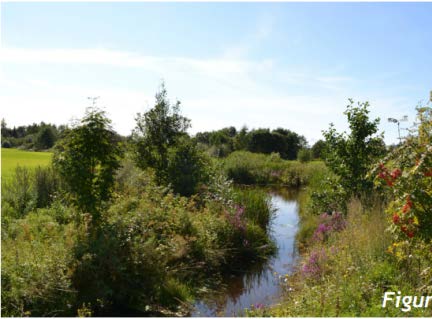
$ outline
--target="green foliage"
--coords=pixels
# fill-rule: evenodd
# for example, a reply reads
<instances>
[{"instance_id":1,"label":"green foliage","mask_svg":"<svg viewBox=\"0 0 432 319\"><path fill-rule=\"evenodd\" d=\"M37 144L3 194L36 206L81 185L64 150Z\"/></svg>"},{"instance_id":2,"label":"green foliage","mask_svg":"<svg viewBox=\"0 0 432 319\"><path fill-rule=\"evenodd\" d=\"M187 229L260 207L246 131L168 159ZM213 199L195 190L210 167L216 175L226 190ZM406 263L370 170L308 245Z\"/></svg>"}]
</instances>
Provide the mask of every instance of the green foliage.
<instances>
[{"instance_id":1,"label":"green foliage","mask_svg":"<svg viewBox=\"0 0 432 319\"><path fill-rule=\"evenodd\" d=\"M57 136L64 130L64 126L58 126L51 124L47 124L43 122L39 124L34 123L30 125L11 128L8 128L4 119L2 119L1 134L3 142L1 147L11 147L25 149L39 149L39 150L51 148L57 140Z\"/></svg>"},{"instance_id":2,"label":"green foliage","mask_svg":"<svg viewBox=\"0 0 432 319\"><path fill-rule=\"evenodd\" d=\"M166 179L171 185L174 192L184 196L189 196L197 192L199 185L208 179L205 167L208 166L208 162L201 152L197 148L195 143L187 136L181 138L177 141L176 145L168 149L167 159L168 163L166 170Z\"/></svg>"},{"instance_id":3,"label":"green foliage","mask_svg":"<svg viewBox=\"0 0 432 319\"><path fill-rule=\"evenodd\" d=\"M106 116L104 112L95 108L88 108L84 117L76 127L69 131L66 135L56 146L53 160L54 166L58 171L64 180L73 196L73 199L79 208L92 214L94 219L97 220L99 215L98 211L103 201L109 200L114 180L114 174L119 165L120 148L114 140L114 133L111 129L110 125L110 121Z\"/></svg>"},{"instance_id":4,"label":"green foliage","mask_svg":"<svg viewBox=\"0 0 432 319\"><path fill-rule=\"evenodd\" d=\"M244 214L245 218L246 218L254 224L259 226L261 229L266 230L268 226L272 216L273 212L271 205L270 199L268 195L264 190L251 188L251 189L246 188L244 189L237 189L234 196L235 200L240 206L245 208Z\"/></svg>"},{"instance_id":5,"label":"green foliage","mask_svg":"<svg viewBox=\"0 0 432 319\"><path fill-rule=\"evenodd\" d=\"M8 228L2 227L2 279L1 283L2 315L23 317L28 316L69 316L74 315L73 308L76 292L72 287L70 276L71 272L70 265L73 257L72 250L76 236L76 230L72 224L63 226L59 224L51 217L42 211L29 213L24 219L18 219L10 223Z\"/></svg>"},{"instance_id":6,"label":"green foliage","mask_svg":"<svg viewBox=\"0 0 432 319\"><path fill-rule=\"evenodd\" d=\"M303 148L299 150L297 158L301 163L305 163L311 161L312 157L312 153L310 149L304 148Z\"/></svg>"},{"instance_id":7,"label":"green foliage","mask_svg":"<svg viewBox=\"0 0 432 319\"><path fill-rule=\"evenodd\" d=\"M418 115L418 126L406 140L386 157L371 173L376 176L376 185L384 185L389 188L388 196L392 199L387 211L392 220L392 224L391 228L397 239L401 240L409 238L424 240L428 241L432 240L432 217L431 213L432 209L432 107L417 107ZM389 168L384 165L385 163Z\"/></svg>"},{"instance_id":8,"label":"green foliage","mask_svg":"<svg viewBox=\"0 0 432 319\"><path fill-rule=\"evenodd\" d=\"M319 140L312 146L311 150L313 159L323 159L323 154L325 147L325 143L323 140Z\"/></svg>"},{"instance_id":9,"label":"green foliage","mask_svg":"<svg viewBox=\"0 0 432 319\"><path fill-rule=\"evenodd\" d=\"M41 150L44 149L48 149L54 146L55 143L57 139L55 132L53 128L49 126L45 126L40 129L40 130L37 135L35 144L36 148Z\"/></svg>"},{"instance_id":10,"label":"green foliage","mask_svg":"<svg viewBox=\"0 0 432 319\"><path fill-rule=\"evenodd\" d=\"M60 176L57 173L51 166L46 167L37 167L34 172L34 186L36 198L36 207L41 208L49 206L54 199L56 195L60 192L61 184Z\"/></svg>"},{"instance_id":11,"label":"green foliage","mask_svg":"<svg viewBox=\"0 0 432 319\"><path fill-rule=\"evenodd\" d=\"M431 277L430 268L431 256L414 259L409 270L392 255L388 253L387 247L391 244L391 235L385 231L387 227L387 220L380 207L379 203L371 210L361 206L359 201L350 201L346 219L347 223L345 230L331 233L325 244L319 241L310 243L303 253L302 261L298 271L291 275L286 275L285 292L283 298L278 305L271 307L252 308L247 312L248 316L286 317L307 316L349 317L360 316L382 317L386 316L397 317L409 315L430 317L432 313L430 308L412 308L409 313L403 312L392 304L382 307L382 298L385 291L400 291L405 295L417 295L428 294L426 288ZM310 260L314 260L313 276L311 275Z\"/></svg>"},{"instance_id":12,"label":"green foliage","mask_svg":"<svg viewBox=\"0 0 432 319\"><path fill-rule=\"evenodd\" d=\"M311 199L310 206L311 210L317 214L324 212L340 212L347 213L347 202L349 199L349 195L346 190L342 186L338 177L333 175L329 175L329 176L322 180L318 188L311 192Z\"/></svg>"},{"instance_id":13,"label":"green foliage","mask_svg":"<svg viewBox=\"0 0 432 319\"><path fill-rule=\"evenodd\" d=\"M329 130L323 132L326 141L325 160L326 164L334 173L340 177L340 184L346 190L349 195L360 196L363 194L370 194L373 187L372 181L366 176L371 166L385 151L385 147L383 143L382 136L374 136L378 130L379 119L369 121L369 102L358 103L358 107L354 105L354 101L350 99L345 114L347 118L350 130L350 134L342 133L338 133L331 123Z\"/></svg>"},{"instance_id":14,"label":"green foliage","mask_svg":"<svg viewBox=\"0 0 432 319\"><path fill-rule=\"evenodd\" d=\"M297 153L301 148L306 146L306 142L305 138L289 130L281 128L273 130L261 128L249 131L245 126L239 132L233 127L228 127L217 131L207 132L201 132L196 134L195 139L203 149L207 150L208 154L214 157L225 157L235 151L243 150L255 153L271 154L272 153L279 153L282 158L293 160L297 158Z\"/></svg>"},{"instance_id":15,"label":"green foliage","mask_svg":"<svg viewBox=\"0 0 432 319\"><path fill-rule=\"evenodd\" d=\"M2 191L2 206L4 202L9 205L11 209L4 212L2 217L22 218L29 212L36 207L37 199L37 195L35 192L35 188L32 171L25 167L17 166L12 179L3 182Z\"/></svg>"},{"instance_id":16,"label":"green foliage","mask_svg":"<svg viewBox=\"0 0 432 319\"><path fill-rule=\"evenodd\" d=\"M297 187L308 184L314 177L315 175L319 175L326 170L325 165L321 162L300 163L295 161L288 161L281 159L278 153L273 153L269 155L259 154L241 151L237 151L229 155L224 161L224 166L227 176L232 179L237 183L242 184L256 184L265 185L274 184L293 187Z\"/></svg>"},{"instance_id":17,"label":"green foliage","mask_svg":"<svg viewBox=\"0 0 432 319\"><path fill-rule=\"evenodd\" d=\"M155 169L157 182L160 184L169 184L167 173L168 167L168 156L169 148L177 144L179 137L186 135L186 131L190 126L190 120L180 115L180 103L178 100L175 105L171 105L167 97L167 92L163 83L162 84L161 91L156 94L156 105L144 114L138 113L136 119L136 127L134 132L135 160L137 166L143 169L150 167Z\"/></svg>"}]
</instances>

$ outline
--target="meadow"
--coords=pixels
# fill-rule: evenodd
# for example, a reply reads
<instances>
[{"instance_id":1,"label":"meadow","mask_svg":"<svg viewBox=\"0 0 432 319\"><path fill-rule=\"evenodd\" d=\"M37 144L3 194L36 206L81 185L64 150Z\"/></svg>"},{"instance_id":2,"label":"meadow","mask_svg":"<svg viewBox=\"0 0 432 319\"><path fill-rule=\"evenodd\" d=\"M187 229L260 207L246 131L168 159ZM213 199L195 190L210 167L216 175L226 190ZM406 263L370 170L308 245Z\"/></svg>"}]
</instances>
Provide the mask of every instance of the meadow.
<instances>
[{"instance_id":1,"label":"meadow","mask_svg":"<svg viewBox=\"0 0 432 319\"><path fill-rule=\"evenodd\" d=\"M17 166L24 166L28 168L35 168L38 166L47 166L50 162L52 157L52 153L48 152L39 152L27 151L9 148L1 148L1 174L2 180L6 180L11 178Z\"/></svg>"}]
</instances>

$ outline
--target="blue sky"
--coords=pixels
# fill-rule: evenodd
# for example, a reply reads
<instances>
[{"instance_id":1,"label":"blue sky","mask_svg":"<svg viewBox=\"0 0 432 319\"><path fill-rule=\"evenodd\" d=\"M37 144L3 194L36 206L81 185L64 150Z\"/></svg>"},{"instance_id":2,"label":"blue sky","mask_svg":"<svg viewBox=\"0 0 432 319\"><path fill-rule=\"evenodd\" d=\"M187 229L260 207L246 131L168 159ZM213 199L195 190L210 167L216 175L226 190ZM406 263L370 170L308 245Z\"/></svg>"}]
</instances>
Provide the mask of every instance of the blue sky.
<instances>
[{"instance_id":1,"label":"blue sky","mask_svg":"<svg viewBox=\"0 0 432 319\"><path fill-rule=\"evenodd\" d=\"M402 125L407 128L415 118L415 107L421 99L426 102L432 89L432 3L101 3L1 3L1 55L2 65L0 83L1 115L10 126L42 121L60 124L83 115L89 96L100 96L99 105L105 108L113 121L114 128L123 134L129 134L134 125L134 114L145 111L154 104L154 97L162 78L166 83L169 96L182 102L182 113L192 120L191 133L230 126L267 127L285 127L304 135L311 144L321 137L321 130L327 129L330 122L334 122L340 131L347 128L344 112L348 98L371 102L371 117L381 117L381 130L385 131L387 144L396 142L397 130L396 125L387 123L387 117L409 116L410 121Z\"/></svg>"}]
</instances>

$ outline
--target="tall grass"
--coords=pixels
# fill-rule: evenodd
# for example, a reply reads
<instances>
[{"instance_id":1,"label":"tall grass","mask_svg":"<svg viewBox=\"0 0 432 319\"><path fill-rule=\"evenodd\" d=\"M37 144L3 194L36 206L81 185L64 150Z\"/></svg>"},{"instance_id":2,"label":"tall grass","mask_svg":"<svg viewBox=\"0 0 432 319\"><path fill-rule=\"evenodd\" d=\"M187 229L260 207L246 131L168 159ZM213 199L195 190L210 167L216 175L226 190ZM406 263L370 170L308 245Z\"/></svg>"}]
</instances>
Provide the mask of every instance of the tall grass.
<instances>
[{"instance_id":1,"label":"tall grass","mask_svg":"<svg viewBox=\"0 0 432 319\"><path fill-rule=\"evenodd\" d=\"M264 190L255 188L244 188L242 189L237 189L235 193L235 197L236 201L239 205L243 206L245 210L245 217L251 222L259 226L263 229L266 230L272 217L274 210L271 205L270 197Z\"/></svg>"},{"instance_id":2,"label":"tall grass","mask_svg":"<svg viewBox=\"0 0 432 319\"><path fill-rule=\"evenodd\" d=\"M291 187L298 187L307 184L313 180L319 178L326 170L324 163L319 161L315 161L306 163L301 163L297 161L289 161L281 159L278 153L274 153L269 155L253 153L244 151L237 151L230 154L224 161L224 167L228 177L232 179L239 184L245 184L249 185L253 184L264 185L277 185Z\"/></svg>"}]
</instances>

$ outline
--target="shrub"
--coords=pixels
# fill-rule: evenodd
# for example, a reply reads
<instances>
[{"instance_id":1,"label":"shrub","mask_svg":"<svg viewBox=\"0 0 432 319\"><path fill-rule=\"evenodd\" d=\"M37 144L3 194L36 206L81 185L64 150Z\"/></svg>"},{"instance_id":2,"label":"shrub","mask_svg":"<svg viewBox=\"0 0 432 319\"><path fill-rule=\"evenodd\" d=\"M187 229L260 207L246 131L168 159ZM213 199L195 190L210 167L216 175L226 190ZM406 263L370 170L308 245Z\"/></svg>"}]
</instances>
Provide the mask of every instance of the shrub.
<instances>
[{"instance_id":1,"label":"shrub","mask_svg":"<svg viewBox=\"0 0 432 319\"><path fill-rule=\"evenodd\" d=\"M60 176L54 170L51 166L47 167L42 167L38 166L34 173L34 184L36 199L36 207L41 208L49 206L54 199L56 194L59 193L61 187L60 180Z\"/></svg>"},{"instance_id":2,"label":"shrub","mask_svg":"<svg viewBox=\"0 0 432 319\"><path fill-rule=\"evenodd\" d=\"M297 157L300 162L303 163L309 162L312 158L312 153L310 149L306 149L304 148L299 150L298 155Z\"/></svg>"},{"instance_id":3,"label":"shrub","mask_svg":"<svg viewBox=\"0 0 432 319\"><path fill-rule=\"evenodd\" d=\"M175 146L168 149L167 160L168 161L166 181L170 184L174 192L184 196L189 196L197 192L199 184L202 184L208 180L208 175L205 168L208 166L208 162L202 153L198 151L195 143L189 137L184 137L179 140Z\"/></svg>"},{"instance_id":4,"label":"shrub","mask_svg":"<svg viewBox=\"0 0 432 319\"><path fill-rule=\"evenodd\" d=\"M3 141L2 146L4 148L10 148L12 147L12 143L11 145L10 141L6 140L7 141Z\"/></svg>"}]
</instances>

